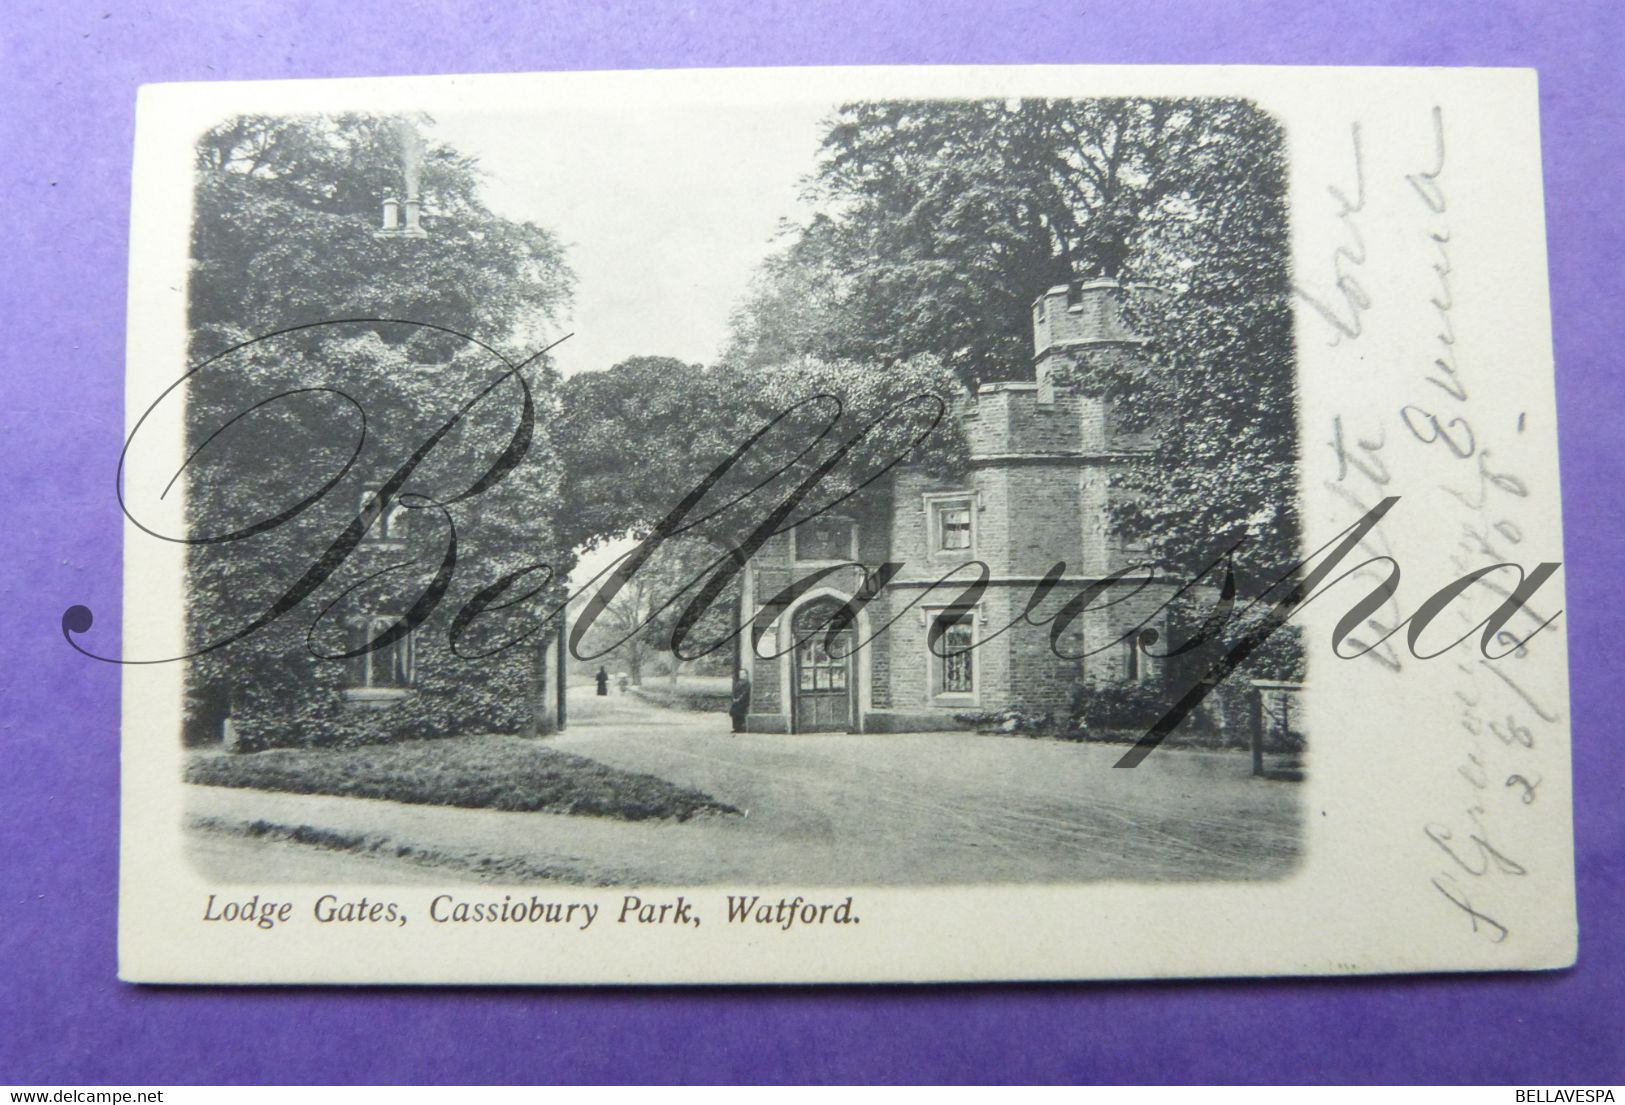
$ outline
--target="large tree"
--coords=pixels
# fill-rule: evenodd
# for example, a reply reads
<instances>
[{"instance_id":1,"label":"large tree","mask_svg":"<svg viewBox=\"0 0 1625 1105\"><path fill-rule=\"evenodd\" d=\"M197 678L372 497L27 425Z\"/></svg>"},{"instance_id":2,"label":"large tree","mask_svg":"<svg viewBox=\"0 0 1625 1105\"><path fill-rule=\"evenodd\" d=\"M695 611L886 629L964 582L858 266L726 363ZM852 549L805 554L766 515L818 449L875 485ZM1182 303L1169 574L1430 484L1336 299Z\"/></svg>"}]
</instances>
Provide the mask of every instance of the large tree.
<instances>
[{"instance_id":1,"label":"large tree","mask_svg":"<svg viewBox=\"0 0 1625 1105\"><path fill-rule=\"evenodd\" d=\"M1148 371L1125 369L1121 360L1087 364L1079 385L1120 399L1131 430L1157 423L1154 461L1122 477L1129 488L1115 522L1172 566L1194 571L1248 528L1256 534L1242 555L1250 574L1260 579L1285 569L1297 547L1296 440L1284 139L1277 122L1249 102L1215 99L1020 100L1016 101L888 101L847 104L833 118L808 189L819 211L766 267L736 320L729 363L756 368L803 354L870 364L881 370L927 355L953 371L965 385L1032 377L1031 302L1049 286L1071 280L1106 276L1122 283L1128 319L1147 340Z\"/></svg>"},{"instance_id":2,"label":"large tree","mask_svg":"<svg viewBox=\"0 0 1625 1105\"><path fill-rule=\"evenodd\" d=\"M667 649L691 602L706 613L684 629L685 642L675 664L727 638L738 592L737 570L766 532L782 533L809 516L852 499L862 502L886 489L885 473L902 462L946 471L963 462L964 444L957 419L946 416L961 385L929 357L921 357L880 374L867 365L807 359L756 368L733 366L709 368L665 357L644 356L563 381L554 437L563 472L561 514L573 544L589 547L617 537L647 542L622 559L633 575L607 594L604 611L589 610L593 633L582 644L590 652L630 637L637 649ZM672 521L686 494L715 479L680 519ZM805 485L798 503L780 510Z\"/></svg>"},{"instance_id":3,"label":"large tree","mask_svg":"<svg viewBox=\"0 0 1625 1105\"><path fill-rule=\"evenodd\" d=\"M963 442L956 420L945 416L961 386L932 359L922 357L881 374L866 364L799 359L762 368L704 367L665 357L633 357L605 371L579 374L563 382L553 438L565 472L561 491L574 542L589 546L613 537L650 535L688 493L722 465L728 467L673 533L709 540L724 550L744 542L776 505L851 443L843 458L823 473L782 524L786 525L857 491L897 462L948 468L963 461Z\"/></svg>"},{"instance_id":4,"label":"large tree","mask_svg":"<svg viewBox=\"0 0 1625 1105\"><path fill-rule=\"evenodd\" d=\"M567 301L572 280L556 238L540 227L497 217L481 203L479 167L453 150L417 138L429 120L350 115L333 117L243 117L211 129L198 144L192 271L188 291L193 371L185 390L190 458L186 470L189 529L194 539L230 534L291 511L282 523L238 539L197 543L190 552L189 635L199 654L190 670L195 728L211 728L223 708L257 729L252 741L363 739L381 719L342 708L334 692L364 659L337 657L377 630L376 614L404 617L444 568L455 526L457 565L445 599L413 636L420 694L387 715L394 729L444 733L470 725L514 726L533 708L535 641L494 664L463 660L449 646L452 613L483 586L542 560L568 572L568 548L553 530L559 471L545 427L557 384L544 361L524 367L536 424L526 436L524 391L510 375ZM456 422L366 522L369 539L295 608L229 647L211 649L266 613L439 429ZM408 191L407 176L417 176L426 214L423 238L378 235L380 200ZM459 648L465 656L497 648L524 629L530 611L510 606L465 628ZM481 480L507 452L518 462L493 482Z\"/></svg>"},{"instance_id":5,"label":"large tree","mask_svg":"<svg viewBox=\"0 0 1625 1105\"><path fill-rule=\"evenodd\" d=\"M496 216L482 201L478 162L443 144L422 141L419 130L433 123L428 117L351 115L307 117L241 116L206 133L197 146L192 278L189 283L189 316L195 345L216 340L216 328L252 332L334 317L335 307L359 315L379 315L440 323L496 343L532 341L569 298L573 281L557 237L543 227ZM376 236L384 197L404 198L409 174L417 178L428 235L420 239Z\"/></svg>"}]
</instances>

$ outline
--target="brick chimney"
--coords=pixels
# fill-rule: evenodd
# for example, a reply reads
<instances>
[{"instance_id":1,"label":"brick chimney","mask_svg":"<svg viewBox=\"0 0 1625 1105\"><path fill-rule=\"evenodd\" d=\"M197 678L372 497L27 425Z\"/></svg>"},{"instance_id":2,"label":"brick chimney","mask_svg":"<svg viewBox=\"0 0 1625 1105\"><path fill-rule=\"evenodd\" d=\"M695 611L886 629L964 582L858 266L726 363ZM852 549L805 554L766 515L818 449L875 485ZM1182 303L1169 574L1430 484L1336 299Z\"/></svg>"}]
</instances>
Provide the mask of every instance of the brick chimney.
<instances>
[{"instance_id":1,"label":"brick chimney","mask_svg":"<svg viewBox=\"0 0 1625 1105\"><path fill-rule=\"evenodd\" d=\"M425 141L410 122L402 121L395 127L400 147L405 195L404 205L391 196L383 200L382 226L374 235L381 238L426 238L428 233L421 225L422 202L420 192L420 184ZM404 225L400 219L404 213Z\"/></svg>"},{"instance_id":2,"label":"brick chimney","mask_svg":"<svg viewBox=\"0 0 1625 1105\"><path fill-rule=\"evenodd\" d=\"M421 207L421 197L415 192L411 192L408 196L404 204L405 223L400 233L403 237L420 238L427 237L427 231L420 225Z\"/></svg>"}]
</instances>

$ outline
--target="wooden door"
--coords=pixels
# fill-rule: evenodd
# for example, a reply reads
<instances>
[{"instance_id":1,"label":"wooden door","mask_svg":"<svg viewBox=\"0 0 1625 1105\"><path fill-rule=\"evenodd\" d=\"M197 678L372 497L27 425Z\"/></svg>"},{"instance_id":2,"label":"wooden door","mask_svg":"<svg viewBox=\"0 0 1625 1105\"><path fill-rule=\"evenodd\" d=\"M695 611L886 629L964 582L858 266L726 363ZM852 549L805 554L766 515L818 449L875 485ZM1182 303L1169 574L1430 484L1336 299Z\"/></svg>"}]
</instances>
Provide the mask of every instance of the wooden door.
<instances>
[{"instance_id":1,"label":"wooden door","mask_svg":"<svg viewBox=\"0 0 1625 1105\"><path fill-rule=\"evenodd\" d=\"M851 633L837 633L832 641L822 632L799 644L795 651L794 687L795 691L795 727L797 732L848 731L851 727Z\"/></svg>"}]
</instances>

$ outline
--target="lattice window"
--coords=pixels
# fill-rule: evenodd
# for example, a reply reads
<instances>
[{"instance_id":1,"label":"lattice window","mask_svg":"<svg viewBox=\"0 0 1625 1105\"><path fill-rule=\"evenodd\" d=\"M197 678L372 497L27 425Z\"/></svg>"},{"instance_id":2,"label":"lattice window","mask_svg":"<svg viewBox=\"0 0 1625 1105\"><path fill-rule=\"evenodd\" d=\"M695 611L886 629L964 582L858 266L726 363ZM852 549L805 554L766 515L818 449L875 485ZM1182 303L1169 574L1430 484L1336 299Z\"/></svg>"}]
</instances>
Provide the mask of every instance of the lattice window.
<instances>
[{"instance_id":1,"label":"lattice window","mask_svg":"<svg viewBox=\"0 0 1625 1105\"><path fill-rule=\"evenodd\" d=\"M800 645L799 670L799 689L803 691L843 691L847 689L848 665L846 658L833 657L826 648L824 639L821 635Z\"/></svg>"},{"instance_id":2,"label":"lattice window","mask_svg":"<svg viewBox=\"0 0 1625 1105\"><path fill-rule=\"evenodd\" d=\"M938 691L944 694L971 694L975 692L974 657L974 624L972 615L960 612L949 612L939 616L938 621L941 634L935 649L938 669Z\"/></svg>"},{"instance_id":3,"label":"lattice window","mask_svg":"<svg viewBox=\"0 0 1625 1105\"><path fill-rule=\"evenodd\" d=\"M357 688L382 689L404 689L412 686L415 678L415 663L413 635L411 631L385 646L354 657L351 662L351 686ZM361 648L389 630L399 619L395 616L378 615L358 621L353 630L352 648Z\"/></svg>"},{"instance_id":4,"label":"lattice window","mask_svg":"<svg viewBox=\"0 0 1625 1105\"><path fill-rule=\"evenodd\" d=\"M969 497L962 498L945 496L941 498L929 497L931 533L930 538L932 552L936 554L960 554L972 552L975 544L975 519L974 500Z\"/></svg>"}]
</instances>

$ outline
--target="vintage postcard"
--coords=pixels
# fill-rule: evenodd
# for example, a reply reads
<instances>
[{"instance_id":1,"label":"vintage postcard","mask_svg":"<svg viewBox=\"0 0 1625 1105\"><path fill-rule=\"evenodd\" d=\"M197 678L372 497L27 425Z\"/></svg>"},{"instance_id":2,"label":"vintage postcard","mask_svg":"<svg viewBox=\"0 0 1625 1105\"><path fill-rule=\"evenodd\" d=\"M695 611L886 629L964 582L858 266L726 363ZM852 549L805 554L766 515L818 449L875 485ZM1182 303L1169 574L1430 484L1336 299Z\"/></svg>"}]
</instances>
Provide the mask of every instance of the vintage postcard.
<instances>
[{"instance_id":1,"label":"vintage postcard","mask_svg":"<svg viewBox=\"0 0 1625 1105\"><path fill-rule=\"evenodd\" d=\"M156 86L142 90L135 155L126 444L116 485L127 516L123 621L77 605L62 615L67 645L124 671L120 977L177 983L610 983L1060 979L1561 968L1577 956L1561 529L1535 74L1516 70L1050 67L695 71Z\"/></svg>"}]
</instances>

